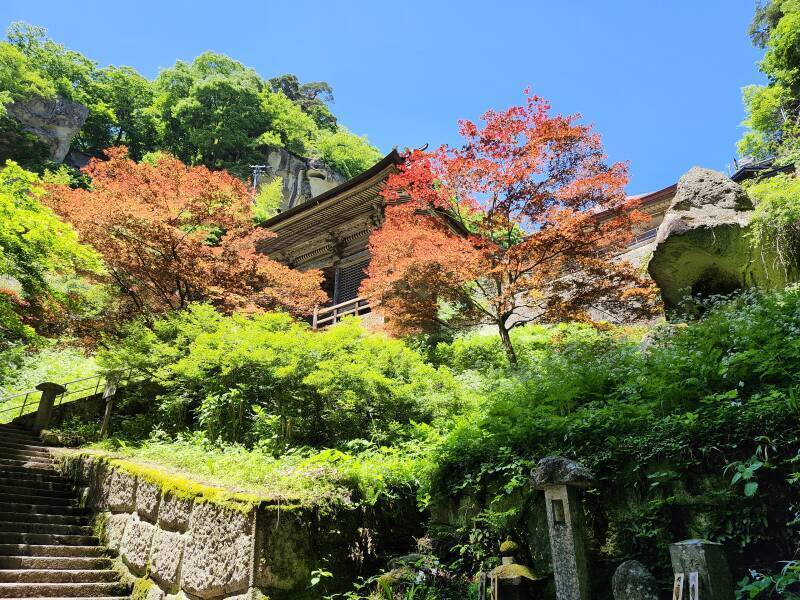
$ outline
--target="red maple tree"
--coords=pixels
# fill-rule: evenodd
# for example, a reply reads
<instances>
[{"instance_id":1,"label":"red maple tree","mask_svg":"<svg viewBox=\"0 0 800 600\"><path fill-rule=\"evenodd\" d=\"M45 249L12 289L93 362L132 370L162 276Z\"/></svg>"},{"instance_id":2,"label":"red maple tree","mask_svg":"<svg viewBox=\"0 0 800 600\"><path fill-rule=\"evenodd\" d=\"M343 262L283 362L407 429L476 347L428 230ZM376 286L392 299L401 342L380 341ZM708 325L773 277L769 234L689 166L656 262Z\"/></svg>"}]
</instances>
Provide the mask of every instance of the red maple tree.
<instances>
[{"instance_id":1,"label":"red maple tree","mask_svg":"<svg viewBox=\"0 0 800 600\"><path fill-rule=\"evenodd\" d=\"M360 293L380 302L378 310L386 315L389 328L398 333L420 332L438 325L459 326L496 325L511 363L517 362L509 331L530 321L590 320L590 311L611 311L637 318L655 311L656 292L653 286L632 264L614 259L631 242L635 225L645 218L626 197L627 167L623 163L607 164L599 136L573 116L551 115L549 103L531 94L524 105L482 114L482 126L466 120L459 123L464 146L410 151L398 172L390 176L383 194L387 203L383 226L372 233L369 245L372 258ZM609 209L605 218L598 218L599 211Z\"/></svg>"},{"instance_id":2,"label":"red maple tree","mask_svg":"<svg viewBox=\"0 0 800 600\"><path fill-rule=\"evenodd\" d=\"M127 312L148 315L182 308L192 301L207 301L226 311L284 308L296 314L309 314L316 303L325 302L319 271L298 272L256 252L256 243L272 233L253 226L249 195L244 184L224 171L211 171L202 166L190 167L171 155L161 155L151 164L128 159L126 147L105 149L107 160L93 159L84 170L92 179L92 190L72 189L64 185L50 185L45 201L76 228L82 240L97 249L103 258L111 280L126 300Z\"/></svg>"}]
</instances>

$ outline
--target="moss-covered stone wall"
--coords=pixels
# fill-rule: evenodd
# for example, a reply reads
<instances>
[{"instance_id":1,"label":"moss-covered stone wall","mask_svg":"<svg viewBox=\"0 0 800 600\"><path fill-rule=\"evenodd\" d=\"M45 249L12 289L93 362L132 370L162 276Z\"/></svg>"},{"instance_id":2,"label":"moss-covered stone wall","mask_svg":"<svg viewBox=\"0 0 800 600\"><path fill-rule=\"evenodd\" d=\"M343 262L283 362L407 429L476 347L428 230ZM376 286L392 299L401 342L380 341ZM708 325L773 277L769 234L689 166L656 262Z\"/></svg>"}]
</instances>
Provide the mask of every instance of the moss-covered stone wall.
<instances>
[{"instance_id":1,"label":"moss-covered stone wall","mask_svg":"<svg viewBox=\"0 0 800 600\"><path fill-rule=\"evenodd\" d=\"M199 484L184 477L139 464L87 452L59 450L59 466L79 487L83 504L96 511L96 528L103 542L119 555L118 564L140 592L150 600L162 600L166 596L209 599L249 596L267 597L273 600L318 598L336 588L343 588L359 575L366 553L377 551L369 535L370 525L365 511L361 509L324 513L315 508L260 500L257 496ZM324 586L311 587L312 570L323 569L334 573Z\"/></svg>"}]
</instances>

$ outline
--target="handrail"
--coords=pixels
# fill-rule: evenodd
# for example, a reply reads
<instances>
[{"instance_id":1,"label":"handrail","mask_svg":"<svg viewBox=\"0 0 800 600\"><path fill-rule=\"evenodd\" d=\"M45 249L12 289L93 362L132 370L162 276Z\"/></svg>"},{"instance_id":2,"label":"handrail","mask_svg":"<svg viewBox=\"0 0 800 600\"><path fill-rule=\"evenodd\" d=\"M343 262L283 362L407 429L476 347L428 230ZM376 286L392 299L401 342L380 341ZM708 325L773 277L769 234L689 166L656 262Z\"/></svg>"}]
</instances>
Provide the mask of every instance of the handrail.
<instances>
[{"instance_id":1,"label":"handrail","mask_svg":"<svg viewBox=\"0 0 800 600\"><path fill-rule=\"evenodd\" d=\"M366 298L359 297L328 307L315 307L312 319L312 328L315 330L321 327L335 324L344 317L350 315L358 316L365 314L371 310L371 306L370 301Z\"/></svg>"},{"instance_id":2,"label":"handrail","mask_svg":"<svg viewBox=\"0 0 800 600\"><path fill-rule=\"evenodd\" d=\"M105 373L97 373L97 374L65 382L60 384L65 390L56 397L55 406L62 404L65 398L84 392L90 392L73 399L79 399L95 395L99 393L104 389L106 382ZM37 402L42 392L38 389L34 389L16 393L11 395L0 398L0 418L6 414L15 411L19 408L18 416L25 414L25 410L28 406ZM22 404L19 407L15 406L7 406L8 403L19 398L23 398ZM121 380L130 381L133 369L129 369L125 375ZM87 383L78 389L69 389L75 384L82 384Z\"/></svg>"}]
</instances>

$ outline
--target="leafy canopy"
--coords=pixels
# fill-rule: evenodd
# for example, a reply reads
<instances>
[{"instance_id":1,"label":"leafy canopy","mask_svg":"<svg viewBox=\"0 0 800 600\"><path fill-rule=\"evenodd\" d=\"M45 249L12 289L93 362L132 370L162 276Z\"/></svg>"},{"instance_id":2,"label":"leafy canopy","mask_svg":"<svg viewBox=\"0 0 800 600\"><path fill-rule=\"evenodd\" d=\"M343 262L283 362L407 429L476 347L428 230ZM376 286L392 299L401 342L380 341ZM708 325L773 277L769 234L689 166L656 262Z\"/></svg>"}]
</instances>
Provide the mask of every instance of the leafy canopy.
<instances>
[{"instance_id":1,"label":"leafy canopy","mask_svg":"<svg viewBox=\"0 0 800 600\"><path fill-rule=\"evenodd\" d=\"M307 313L325 298L319 287L320 277L318 272L296 272L256 252L257 243L270 233L253 225L249 194L242 182L223 171L211 171L202 166L190 167L168 154L155 155L149 162L137 163L127 157L126 148L107 149L108 161L93 160L86 169L93 181L93 190L72 189L65 185L51 185L46 201L74 225L83 239L97 249L104 258L112 281L126 302L125 313L149 315L182 308L192 301L207 300L227 310L249 310L282 307L297 313Z\"/></svg>"},{"instance_id":2,"label":"leafy canopy","mask_svg":"<svg viewBox=\"0 0 800 600\"><path fill-rule=\"evenodd\" d=\"M548 102L530 95L524 105L484 113L482 127L468 120L459 123L464 143L459 149L444 146L432 151L415 150L408 155L399 173L390 176L384 193L388 204L385 223L370 238L371 263L361 292L380 300L380 310L392 314L391 327L404 332L426 330L438 324L461 325L490 324L498 328L511 361L516 361L508 331L533 320L589 319L588 310L622 306L631 315L648 314L653 308L654 288L639 275L633 265L612 259L631 239L633 226L642 217L626 199L623 188L627 180L625 164L606 165L599 136L572 116L551 115ZM594 215L601 209L613 209L612 216L602 220ZM448 324L441 304L453 306Z\"/></svg>"},{"instance_id":3,"label":"leafy canopy","mask_svg":"<svg viewBox=\"0 0 800 600\"><path fill-rule=\"evenodd\" d=\"M211 439L263 445L278 453L291 446L344 447L349 440L368 439L379 444L408 437L412 423L448 419L459 407L460 397L448 372L431 367L401 341L365 332L355 320L316 333L284 314L267 313L250 316L235 314L227 318L207 305L192 304L188 309L157 320L150 329L139 324L130 325L122 341L101 358L108 369L127 365L143 373L160 387L159 402L163 426L172 431L195 423Z\"/></svg>"},{"instance_id":4,"label":"leafy canopy","mask_svg":"<svg viewBox=\"0 0 800 600\"><path fill-rule=\"evenodd\" d=\"M10 160L0 172L0 278L4 282L0 290L0 340L28 339L33 333L30 325L41 327L49 320L55 320L55 312L70 299L59 284L63 278L82 272L100 272L102 268L97 254L90 248L79 243L77 234L70 224L64 222L40 201L45 190L38 176L23 169Z\"/></svg>"},{"instance_id":5,"label":"leafy canopy","mask_svg":"<svg viewBox=\"0 0 800 600\"><path fill-rule=\"evenodd\" d=\"M782 162L795 161L799 150L797 142L800 113L800 2L796 0L772 0L768 3L759 5L751 29L751 36L755 44L767 50L759 66L770 82L766 86L754 85L744 87L743 94L746 116L743 125L749 129L738 143L739 154L759 158L777 156Z\"/></svg>"},{"instance_id":6,"label":"leafy canopy","mask_svg":"<svg viewBox=\"0 0 800 600\"><path fill-rule=\"evenodd\" d=\"M250 173L249 164L263 163L269 147L281 147L306 157L319 158L348 177L360 173L380 159L380 153L363 137L355 136L339 125L328 105L333 99L333 91L326 82L300 83L296 76L289 73L266 81L252 69L229 57L215 52L205 52L190 62L178 61L150 81L130 67L99 67L96 62L48 38L45 28L15 22L8 30L8 40L0 46L0 109L10 101L29 98L35 95L51 98L57 95L88 106L90 115L75 141L75 147L97 157L106 148L124 143L133 158L138 159L150 152L161 150L173 154L188 164L202 164L210 168L226 168L242 178Z\"/></svg>"}]
</instances>

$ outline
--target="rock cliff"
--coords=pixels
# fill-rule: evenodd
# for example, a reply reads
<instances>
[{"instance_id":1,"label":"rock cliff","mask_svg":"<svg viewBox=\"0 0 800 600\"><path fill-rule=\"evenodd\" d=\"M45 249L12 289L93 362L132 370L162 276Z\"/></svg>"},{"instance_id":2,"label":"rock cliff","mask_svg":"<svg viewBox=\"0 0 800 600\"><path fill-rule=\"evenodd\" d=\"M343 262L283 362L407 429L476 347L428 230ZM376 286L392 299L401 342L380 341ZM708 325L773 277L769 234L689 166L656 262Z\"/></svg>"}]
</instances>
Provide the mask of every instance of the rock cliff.
<instances>
[{"instance_id":1,"label":"rock cliff","mask_svg":"<svg viewBox=\"0 0 800 600\"><path fill-rule=\"evenodd\" d=\"M72 141L85 122L88 115L88 108L80 104L61 98L50 100L39 97L35 97L29 100L12 103L7 106L8 115L17 121L25 131L35 134L39 138L50 148L52 161L61 162L68 153Z\"/></svg>"},{"instance_id":2,"label":"rock cliff","mask_svg":"<svg viewBox=\"0 0 800 600\"><path fill-rule=\"evenodd\" d=\"M304 158L296 155L282 148L275 148L270 150L267 156L264 180L269 181L276 177L282 177L283 195L282 211L302 203L311 198L346 181L344 177L317 159Z\"/></svg>"}]
</instances>

